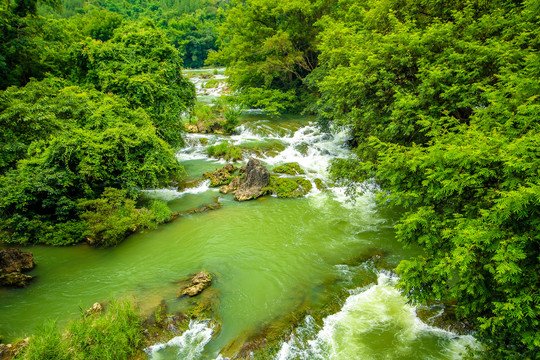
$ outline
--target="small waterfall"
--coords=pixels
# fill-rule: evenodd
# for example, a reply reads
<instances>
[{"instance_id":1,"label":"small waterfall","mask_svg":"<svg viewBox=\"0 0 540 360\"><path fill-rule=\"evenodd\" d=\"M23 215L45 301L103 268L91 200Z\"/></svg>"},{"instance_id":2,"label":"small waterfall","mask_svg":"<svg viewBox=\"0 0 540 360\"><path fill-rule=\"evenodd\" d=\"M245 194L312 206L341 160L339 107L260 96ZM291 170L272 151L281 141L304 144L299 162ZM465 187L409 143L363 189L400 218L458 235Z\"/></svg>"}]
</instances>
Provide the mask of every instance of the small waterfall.
<instances>
[{"instance_id":1,"label":"small waterfall","mask_svg":"<svg viewBox=\"0 0 540 360\"><path fill-rule=\"evenodd\" d=\"M207 192L210 188L210 180L203 181L199 186L190 188L186 188L180 192L175 188L166 188L158 189L144 190L143 192L147 197L151 198L160 199L166 201L170 201L174 199L179 198L186 194L197 194Z\"/></svg>"},{"instance_id":2,"label":"small waterfall","mask_svg":"<svg viewBox=\"0 0 540 360\"><path fill-rule=\"evenodd\" d=\"M200 359L205 346L212 338L213 331L213 327L208 325L208 322L195 322L191 321L189 325L189 329L180 336L174 338L169 341L170 342L153 345L146 349L145 350L151 360L166 360L170 359L195 360Z\"/></svg>"}]
</instances>

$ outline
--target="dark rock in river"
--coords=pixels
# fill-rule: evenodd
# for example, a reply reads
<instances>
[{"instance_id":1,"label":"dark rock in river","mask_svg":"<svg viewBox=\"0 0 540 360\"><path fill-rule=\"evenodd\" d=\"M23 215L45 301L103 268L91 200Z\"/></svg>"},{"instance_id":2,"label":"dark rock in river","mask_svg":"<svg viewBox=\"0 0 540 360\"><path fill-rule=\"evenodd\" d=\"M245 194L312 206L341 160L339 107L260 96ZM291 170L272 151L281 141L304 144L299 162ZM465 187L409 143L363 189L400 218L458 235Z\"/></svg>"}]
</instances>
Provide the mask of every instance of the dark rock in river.
<instances>
[{"instance_id":1,"label":"dark rock in river","mask_svg":"<svg viewBox=\"0 0 540 360\"><path fill-rule=\"evenodd\" d=\"M23 271L27 271L33 269L35 265L32 253L19 250L19 249L10 248L8 249L0 249L0 285L5 286L22 287L27 285L32 278L31 276L22 274Z\"/></svg>"},{"instance_id":2,"label":"dark rock in river","mask_svg":"<svg viewBox=\"0 0 540 360\"><path fill-rule=\"evenodd\" d=\"M32 279L32 277L18 272L11 272L13 273L4 274L0 275L0 285L4 286L15 287L23 287L27 285Z\"/></svg>"},{"instance_id":3,"label":"dark rock in river","mask_svg":"<svg viewBox=\"0 0 540 360\"><path fill-rule=\"evenodd\" d=\"M25 252L18 249L12 248L8 249L0 249L0 270L7 273L16 271L20 272L33 269L35 265L32 252Z\"/></svg>"},{"instance_id":4,"label":"dark rock in river","mask_svg":"<svg viewBox=\"0 0 540 360\"><path fill-rule=\"evenodd\" d=\"M199 273L194 275L187 284L183 285L178 294L179 297L186 295L188 295L191 297L195 296L199 294L206 288L209 286L212 280L210 275L204 270Z\"/></svg>"},{"instance_id":5,"label":"dark rock in river","mask_svg":"<svg viewBox=\"0 0 540 360\"><path fill-rule=\"evenodd\" d=\"M270 174L268 170L257 160L253 158L250 158L246 167L244 177L240 179L240 182L238 188L235 193L235 200L242 201L250 200L258 197L264 194L263 189L269 184Z\"/></svg>"}]
</instances>

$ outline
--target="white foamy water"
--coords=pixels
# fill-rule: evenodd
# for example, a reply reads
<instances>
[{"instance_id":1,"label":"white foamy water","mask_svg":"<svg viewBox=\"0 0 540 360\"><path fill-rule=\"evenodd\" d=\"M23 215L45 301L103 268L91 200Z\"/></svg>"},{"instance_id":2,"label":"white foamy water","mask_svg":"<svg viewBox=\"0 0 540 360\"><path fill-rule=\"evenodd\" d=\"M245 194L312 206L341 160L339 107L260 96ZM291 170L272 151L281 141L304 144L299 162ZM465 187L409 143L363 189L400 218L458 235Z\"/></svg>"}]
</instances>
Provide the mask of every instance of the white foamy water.
<instances>
[{"instance_id":1,"label":"white foamy water","mask_svg":"<svg viewBox=\"0 0 540 360\"><path fill-rule=\"evenodd\" d=\"M303 324L294 333L288 342L284 342L276 358L278 360L307 359L322 359L326 360L351 359L369 360L382 359L460 359L466 353L468 348L476 348L480 346L472 336L461 336L423 323L416 315L415 308L407 304L405 299L394 286L396 278L387 273L380 273L377 284L360 289L349 297L339 312L324 319L323 327L318 327L309 315Z\"/></svg>"},{"instance_id":2,"label":"white foamy water","mask_svg":"<svg viewBox=\"0 0 540 360\"><path fill-rule=\"evenodd\" d=\"M213 326L209 326L208 322L206 321L197 322L191 321L189 325L189 329L180 336L176 337L165 343L161 343L148 347L145 351L151 360L170 359L172 354L174 359L191 360L195 360L200 359L206 345L212 338L213 330Z\"/></svg>"},{"instance_id":3,"label":"white foamy water","mask_svg":"<svg viewBox=\"0 0 540 360\"><path fill-rule=\"evenodd\" d=\"M149 197L159 199L166 201L170 201L174 199L179 198L186 194L196 194L203 193L209 190L210 180L205 180L207 181L202 182L199 186L191 188L187 188L181 191L176 190L178 189L172 188L156 189L146 190L142 191Z\"/></svg>"}]
</instances>

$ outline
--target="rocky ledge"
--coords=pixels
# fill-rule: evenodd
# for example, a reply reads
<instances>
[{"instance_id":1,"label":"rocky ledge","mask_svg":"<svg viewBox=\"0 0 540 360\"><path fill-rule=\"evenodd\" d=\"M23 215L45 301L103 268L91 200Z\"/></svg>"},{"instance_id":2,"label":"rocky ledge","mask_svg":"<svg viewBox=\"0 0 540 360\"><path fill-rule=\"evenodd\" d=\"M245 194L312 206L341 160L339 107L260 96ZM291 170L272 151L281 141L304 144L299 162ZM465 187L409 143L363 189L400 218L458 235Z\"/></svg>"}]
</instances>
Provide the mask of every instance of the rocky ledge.
<instances>
[{"instance_id":1,"label":"rocky ledge","mask_svg":"<svg viewBox=\"0 0 540 360\"><path fill-rule=\"evenodd\" d=\"M27 275L21 273L33 269L35 266L34 258L32 253L13 248L9 248L7 249L0 249L0 286L21 287L25 286L32 280L32 276Z\"/></svg>"}]
</instances>

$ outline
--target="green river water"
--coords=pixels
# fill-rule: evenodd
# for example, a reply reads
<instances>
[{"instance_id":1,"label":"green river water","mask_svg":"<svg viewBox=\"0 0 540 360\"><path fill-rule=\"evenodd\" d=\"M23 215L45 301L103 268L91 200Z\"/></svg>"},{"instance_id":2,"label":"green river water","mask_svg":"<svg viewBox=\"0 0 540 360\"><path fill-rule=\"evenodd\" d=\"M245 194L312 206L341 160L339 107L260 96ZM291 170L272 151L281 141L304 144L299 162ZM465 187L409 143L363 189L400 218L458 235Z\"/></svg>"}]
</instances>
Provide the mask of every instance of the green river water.
<instances>
[{"instance_id":1,"label":"green river water","mask_svg":"<svg viewBox=\"0 0 540 360\"><path fill-rule=\"evenodd\" d=\"M35 327L47 319L56 317L60 324L79 315L81 310L112 296L133 298L143 310L153 309L163 298L172 309L177 305L175 280L204 269L215 275L213 283L220 292L219 314L223 322L222 331L211 341L212 330L203 323L195 323L184 336L147 350L151 359L213 359L219 356L220 350L236 337L249 333L262 324L292 311L307 298L316 300L322 284L334 281L350 282L354 270L349 261L374 248L385 250L388 254L385 261L394 264L419 252L414 249L404 249L395 241L392 225L398 215L375 205L372 192L368 191L353 203L347 202L343 189L334 187L321 191L315 188L306 197L295 199L262 198L247 202L235 202L231 195L220 196L221 209L182 217L153 231L132 235L116 248L96 249L83 245L61 248L35 246L24 249L33 252L38 265L30 274L37 278L25 289L0 290L0 334L8 340L31 333ZM355 264L379 280L376 284L354 290L341 310L326 318L322 326L316 326L309 316L297 329L294 336L283 344L276 358L283 359L459 359L466 346L477 346L472 336L460 336L427 326L416 317L413 309L393 286L395 278L387 272L378 273L370 263ZM326 166L332 158L348 154L343 145L347 133L331 136L319 132L306 118L271 119L255 111L244 116L244 123L230 140L245 147L263 149L259 156L269 168L290 161L298 162L307 173L307 178L327 180ZM224 162L206 158L200 138L205 138L212 144L223 140L223 136L195 134L187 136L188 147L177 155L191 178L198 178L205 171L222 167ZM220 193L204 184L181 192L174 189L148 190L148 196L166 199L173 210L181 212L210 202Z\"/></svg>"}]
</instances>

